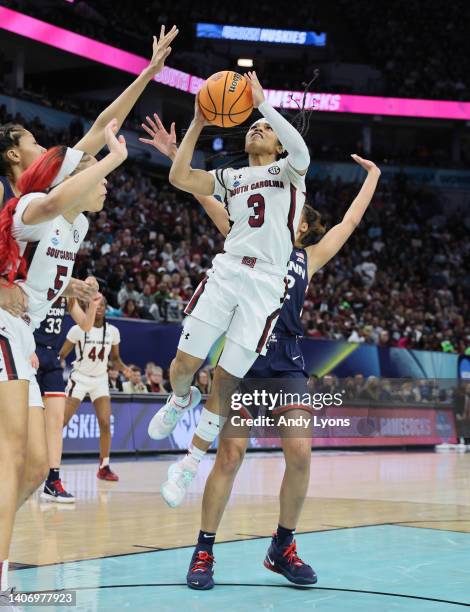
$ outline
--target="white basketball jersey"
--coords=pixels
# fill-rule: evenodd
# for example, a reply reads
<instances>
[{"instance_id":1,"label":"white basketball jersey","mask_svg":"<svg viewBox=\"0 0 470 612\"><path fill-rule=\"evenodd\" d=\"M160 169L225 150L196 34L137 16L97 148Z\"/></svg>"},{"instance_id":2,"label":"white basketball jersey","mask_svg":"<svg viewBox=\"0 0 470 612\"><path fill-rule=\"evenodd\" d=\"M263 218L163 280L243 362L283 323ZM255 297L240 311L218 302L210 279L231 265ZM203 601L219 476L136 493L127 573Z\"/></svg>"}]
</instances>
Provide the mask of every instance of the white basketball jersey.
<instances>
[{"instance_id":1,"label":"white basketball jersey","mask_svg":"<svg viewBox=\"0 0 470 612\"><path fill-rule=\"evenodd\" d=\"M215 177L215 194L221 197L229 214L231 228L226 238L224 250L232 255L254 257L285 270L289 262L302 209L305 202L305 177L298 174L289 164L287 157L266 166L249 166L238 169L228 168L211 172Z\"/></svg>"},{"instance_id":2,"label":"white basketball jersey","mask_svg":"<svg viewBox=\"0 0 470 612\"><path fill-rule=\"evenodd\" d=\"M111 351L111 347L120 343L120 333L118 328L108 323L102 327L93 327L89 332L85 332L77 325L73 326L69 331L66 339L75 344L76 359L73 363L73 367L74 371L87 375L95 377L107 375L107 370L109 355Z\"/></svg>"},{"instance_id":3,"label":"white basketball jersey","mask_svg":"<svg viewBox=\"0 0 470 612\"><path fill-rule=\"evenodd\" d=\"M88 229L88 219L80 213L71 225L62 215L50 221L34 225L25 225L22 220L23 213L28 204L33 200L44 197L44 193L31 193L20 198L13 219L12 235L19 244L20 254L25 257L27 264L27 277L25 281L19 283L27 295L29 300L27 315L30 319L32 328L37 329L53 304L66 288L71 278L76 255Z\"/></svg>"}]
</instances>

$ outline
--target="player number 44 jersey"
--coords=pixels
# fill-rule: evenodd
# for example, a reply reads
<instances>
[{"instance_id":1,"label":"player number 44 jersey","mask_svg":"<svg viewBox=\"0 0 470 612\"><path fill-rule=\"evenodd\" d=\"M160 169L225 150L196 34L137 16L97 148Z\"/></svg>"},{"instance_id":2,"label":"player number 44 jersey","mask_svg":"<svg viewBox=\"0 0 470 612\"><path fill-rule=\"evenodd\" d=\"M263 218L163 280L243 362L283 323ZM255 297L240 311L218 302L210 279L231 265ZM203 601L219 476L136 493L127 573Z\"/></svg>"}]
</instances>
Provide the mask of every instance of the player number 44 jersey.
<instances>
[{"instance_id":1,"label":"player number 44 jersey","mask_svg":"<svg viewBox=\"0 0 470 612\"><path fill-rule=\"evenodd\" d=\"M94 377L107 375L107 371L108 361L112 346L120 344L120 333L117 327L107 323L101 327L93 327L90 332L85 332L77 325L73 326L69 331L66 338L75 345L75 350L76 358L73 364L74 371L90 376Z\"/></svg>"},{"instance_id":2,"label":"player number 44 jersey","mask_svg":"<svg viewBox=\"0 0 470 612\"><path fill-rule=\"evenodd\" d=\"M215 188L214 195L221 197L228 211L231 227L224 246L225 251L233 255L253 257L272 264L285 271L295 241L295 237L305 199L305 177L299 175L290 165L287 157L266 166L251 166L238 169L228 168L211 172L215 177Z\"/></svg>"}]
</instances>

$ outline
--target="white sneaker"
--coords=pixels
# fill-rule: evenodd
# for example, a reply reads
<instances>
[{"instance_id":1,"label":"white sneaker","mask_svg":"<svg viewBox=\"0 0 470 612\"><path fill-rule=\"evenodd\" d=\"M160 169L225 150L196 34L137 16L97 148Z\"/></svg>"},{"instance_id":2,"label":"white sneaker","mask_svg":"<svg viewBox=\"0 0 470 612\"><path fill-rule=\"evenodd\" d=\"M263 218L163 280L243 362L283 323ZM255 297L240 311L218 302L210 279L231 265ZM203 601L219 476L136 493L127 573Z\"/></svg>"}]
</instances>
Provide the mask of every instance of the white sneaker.
<instances>
[{"instance_id":1,"label":"white sneaker","mask_svg":"<svg viewBox=\"0 0 470 612\"><path fill-rule=\"evenodd\" d=\"M168 470L168 479L161 487L161 493L167 504L171 507L176 507L180 505L184 499L188 488L197 473L197 468L193 469L185 464L183 459L180 461L172 464Z\"/></svg>"},{"instance_id":2,"label":"white sneaker","mask_svg":"<svg viewBox=\"0 0 470 612\"><path fill-rule=\"evenodd\" d=\"M183 408L177 405L174 400L174 394L171 395L167 402L154 416L151 420L148 427L148 433L149 437L155 440L163 439L169 436L173 431L184 412L196 407L201 402L201 393L197 387L191 385L190 390L190 400L187 406Z\"/></svg>"}]
</instances>

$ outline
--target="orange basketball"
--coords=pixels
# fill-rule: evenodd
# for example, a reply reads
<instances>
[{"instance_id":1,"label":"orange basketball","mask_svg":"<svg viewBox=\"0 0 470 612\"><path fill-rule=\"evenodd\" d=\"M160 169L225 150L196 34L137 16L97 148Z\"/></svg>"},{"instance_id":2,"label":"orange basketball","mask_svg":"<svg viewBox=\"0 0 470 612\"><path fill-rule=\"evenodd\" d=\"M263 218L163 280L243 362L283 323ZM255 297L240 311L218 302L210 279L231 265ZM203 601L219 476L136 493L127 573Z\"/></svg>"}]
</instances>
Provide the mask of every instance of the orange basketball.
<instances>
[{"instance_id":1,"label":"orange basketball","mask_svg":"<svg viewBox=\"0 0 470 612\"><path fill-rule=\"evenodd\" d=\"M214 125L227 128L241 124L249 117L253 109L252 93L251 88L245 77L233 71L221 71L208 78L199 92L199 104L201 111L208 122Z\"/></svg>"}]
</instances>

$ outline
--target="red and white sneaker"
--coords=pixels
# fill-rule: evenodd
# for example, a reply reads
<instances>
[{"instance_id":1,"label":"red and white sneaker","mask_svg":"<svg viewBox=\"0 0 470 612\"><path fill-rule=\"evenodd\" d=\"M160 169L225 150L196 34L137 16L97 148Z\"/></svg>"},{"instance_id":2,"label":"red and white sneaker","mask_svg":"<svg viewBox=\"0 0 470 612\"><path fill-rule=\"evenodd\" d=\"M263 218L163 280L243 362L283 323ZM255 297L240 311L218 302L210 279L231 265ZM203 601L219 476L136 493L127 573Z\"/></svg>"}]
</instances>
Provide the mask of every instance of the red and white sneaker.
<instances>
[{"instance_id":1,"label":"red and white sneaker","mask_svg":"<svg viewBox=\"0 0 470 612\"><path fill-rule=\"evenodd\" d=\"M105 465L107 466L100 467L97 473L97 478L102 480L111 481L118 481L119 477L112 471L109 465Z\"/></svg>"}]
</instances>

